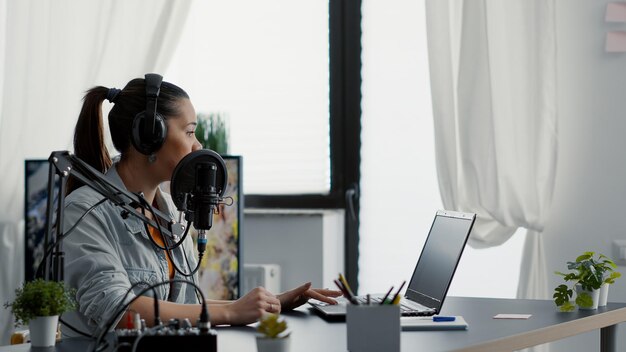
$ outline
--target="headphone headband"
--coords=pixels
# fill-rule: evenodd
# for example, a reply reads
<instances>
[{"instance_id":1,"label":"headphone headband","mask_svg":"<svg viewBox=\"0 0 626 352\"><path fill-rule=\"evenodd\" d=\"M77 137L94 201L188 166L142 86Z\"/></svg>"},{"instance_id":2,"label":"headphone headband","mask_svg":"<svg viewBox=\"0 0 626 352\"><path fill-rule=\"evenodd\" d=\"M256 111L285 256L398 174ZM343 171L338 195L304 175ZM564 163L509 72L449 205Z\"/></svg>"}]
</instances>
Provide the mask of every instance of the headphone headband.
<instances>
[{"instance_id":1,"label":"headphone headband","mask_svg":"<svg viewBox=\"0 0 626 352\"><path fill-rule=\"evenodd\" d=\"M157 106L157 102L160 92L160 88L163 78L161 75L156 74L152 73L145 74L146 107L146 114L145 118L148 120L144 124L144 136L154 135L155 131L156 123Z\"/></svg>"}]
</instances>

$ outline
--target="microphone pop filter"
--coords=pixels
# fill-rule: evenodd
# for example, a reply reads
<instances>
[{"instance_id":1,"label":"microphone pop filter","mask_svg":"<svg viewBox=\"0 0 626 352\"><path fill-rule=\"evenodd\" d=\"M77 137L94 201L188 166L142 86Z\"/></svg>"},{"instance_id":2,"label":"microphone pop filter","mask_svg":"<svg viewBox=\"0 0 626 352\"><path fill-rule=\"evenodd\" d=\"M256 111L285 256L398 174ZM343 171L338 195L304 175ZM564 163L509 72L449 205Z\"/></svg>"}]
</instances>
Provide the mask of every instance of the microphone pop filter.
<instances>
[{"instance_id":1,"label":"microphone pop filter","mask_svg":"<svg viewBox=\"0 0 626 352\"><path fill-rule=\"evenodd\" d=\"M185 196L193 192L196 185L196 168L198 164L205 163L211 163L215 164L217 168L216 177L216 187L218 196L223 198L227 183L227 171L225 163L221 156L217 153L211 150L205 149L201 149L192 152L185 156L177 165L172 175L171 184L171 195L174 203L179 210L186 209Z\"/></svg>"}]
</instances>

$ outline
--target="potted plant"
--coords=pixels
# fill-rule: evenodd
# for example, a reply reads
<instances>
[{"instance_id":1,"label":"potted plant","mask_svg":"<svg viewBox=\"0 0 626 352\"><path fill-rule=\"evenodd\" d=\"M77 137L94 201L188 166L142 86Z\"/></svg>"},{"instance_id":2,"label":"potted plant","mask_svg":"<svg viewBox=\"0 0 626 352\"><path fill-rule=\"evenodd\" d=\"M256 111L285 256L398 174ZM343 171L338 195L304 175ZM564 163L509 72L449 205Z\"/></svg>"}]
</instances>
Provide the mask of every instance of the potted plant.
<instances>
[{"instance_id":1,"label":"potted plant","mask_svg":"<svg viewBox=\"0 0 626 352\"><path fill-rule=\"evenodd\" d=\"M74 294L72 290L67 290L62 282L49 281L45 281L41 279L23 283L23 287L17 288L15 292L16 296L14 301L10 303L5 303L5 308L10 308L15 318L15 326L28 325L31 342L32 347L43 347L54 346L55 342L59 315L67 311L73 310L75 306Z\"/></svg>"},{"instance_id":2,"label":"potted plant","mask_svg":"<svg viewBox=\"0 0 626 352\"><path fill-rule=\"evenodd\" d=\"M228 153L228 141L229 135L225 117L219 113L211 113L209 114L198 114L198 124L196 128L196 137L205 149L210 149L222 155Z\"/></svg>"},{"instance_id":3,"label":"potted plant","mask_svg":"<svg viewBox=\"0 0 626 352\"><path fill-rule=\"evenodd\" d=\"M600 302L601 287L605 284L613 283L615 279L622 275L614 270L617 266L606 256L599 254L598 258L594 258L595 252L586 252L576 258L575 262L568 262L568 269L574 271L569 273L555 272L557 274L563 276L564 281L571 282L575 288L577 293L575 303L581 309L596 309ZM553 296L556 306L562 311L571 311L575 308L570 300L573 295L573 289L565 284L561 284L555 288L555 292Z\"/></svg>"},{"instance_id":4,"label":"potted plant","mask_svg":"<svg viewBox=\"0 0 626 352\"><path fill-rule=\"evenodd\" d=\"M600 254L595 268L603 273L603 282L600 289L599 306L604 306L607 304L608 296L609 285L613 284L617 278L621 278L621 273L616 271L617 265L609 258L601 254Z\"/></svg>"},{"instance_id":5,"label":"potted plant","mask_svg":"<svg viewBox=\"0 0 626 352\"><path fill-rule=\"evenodd\" d=\"M558 309L563 312L567 312L575 310L575 305L571 301L573 294L573 290L565 284L561 284L555 288L555 292L553 295L554 301Z\"/></svg>"},{"instance_id":6,"label":"potted plant","mask_svg":"<svg viewBox=\"0 0 626 352\"><path fill-rule=\"evenodd\" d=\"M257 330L262 336L257 336L257 348L258 352L289 352L289 333L286 332L287 328L287 322L283 319L279 319L279 315L268 313L263 316L260 321Z\"/></svg>"}]
</instances>

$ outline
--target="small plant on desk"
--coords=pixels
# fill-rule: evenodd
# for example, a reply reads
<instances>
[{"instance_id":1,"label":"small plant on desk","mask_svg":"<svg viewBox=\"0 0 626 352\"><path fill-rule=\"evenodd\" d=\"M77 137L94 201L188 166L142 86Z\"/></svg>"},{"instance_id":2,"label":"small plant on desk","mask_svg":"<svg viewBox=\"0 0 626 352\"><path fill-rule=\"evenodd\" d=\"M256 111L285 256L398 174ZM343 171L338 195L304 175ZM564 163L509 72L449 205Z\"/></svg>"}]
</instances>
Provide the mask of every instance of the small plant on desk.
<instances>
[{"instance_id":1,"label":"small plant on desk","mask_svg":"<svg viewBox=\"0 0 626 352\"><path fill-rule=\"evenodd\" d=\"M287 323L283 319L279 319L279 315L275 314L268 313L261 319L258 328L257 326L257 331L261 333L265 338L277 339L278 338L285 338L289 336L289 333L284 334L287 329Z\"/></svg>"},{"instance_id":2,"label":"small plant on desk","mask_svg":"<svg viewBox=\"0 0 626 352\"><path fill-rule=\"evenodd\" d=\"M598 307L600 289L604 286L606 290L609 284L615 283L613 282L622 275L614 270L617 266L607 257L601 254L594 258L595 252L584 252L582 255L578 256L574 262L568 262L568 269L573 271L568 273L554 272L558 275L563 276L564 281L570 282L576 287L577 293L575 302L578 307L582 309L594 309ZM573 290L565 284L561 284L555 288L555 292L553 296L555 302L560 311L573 311L575 307L570 300L573 295ZM604 301L601 305L606 304L606 295L604 295Z\"/></svg>"},{"instance_id":3,"label":"small plant on desk","mask_svg":"<svg viewBox=\"0 0 626 352\"><path fill-rule=\"evenodd\" d=\"M262 336L257 337L257 348L258 352L268 352L272 351L279 352L287 352L289 349L289 334L287 331L287 322L283 319L279 319L279 315L268 313L263 316L260 321L257 330Z\"/></svg>"},{"instance_id":4,"label":"small plant on desk","mask_svg":"<svg viewBox=\"0 0 626 352\"><path fill-rule=\"evenodd\" d=\"M28 325L30 334L31 343L33 347L46 347L55 345L55 338L58 322L58 317L65 312L73 310L76 306L75 298L75 291L66 289L62 282L46 281L41 279L37 279L26 283L15 291L16 297L14 301L10 303L5 303L5 308L10 308L15 318L15 322L16 326L23 325Z\"/></svg>"},{"instance_id":5,"label":"small plant on desk","mask_svg":"<svg viewBox=\"0 0 626 352\"><path fill-rule=\"evenodd\" d=\"M56 316L75 309L76 303L74 297L75 291L66 289L62 282L47 281L40 279L24 283L22 287L15 290L16 299L12 302L3 304L5 308L9 308L12 312L15 318L15 326L26 325L38 317Z\"/></svg>"}]
</instances>

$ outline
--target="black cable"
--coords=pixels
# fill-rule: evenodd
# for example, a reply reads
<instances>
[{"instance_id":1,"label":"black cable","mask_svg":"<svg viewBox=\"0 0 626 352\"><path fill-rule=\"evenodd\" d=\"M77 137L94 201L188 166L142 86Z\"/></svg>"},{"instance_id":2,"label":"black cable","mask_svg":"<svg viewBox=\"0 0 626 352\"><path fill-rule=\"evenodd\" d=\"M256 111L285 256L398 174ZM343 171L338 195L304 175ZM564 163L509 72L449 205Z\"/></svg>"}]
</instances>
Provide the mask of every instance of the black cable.
<instances>
[{"instance_id":1,"label":"black cable","mask_svg":"<svg viewBox=\"0 0 626 352\"><path fill-rule=\"evenodd\" d=\"M113 185L106 182L95 175L89 165L83 164L80 159L70 156L70 160L73 160L74 167L82 175L89 175L92 183L89 186L105 197L97 203L90 207L76 222L70 230L59 236L46 251L43 258L38 267L36 272L39 277L41 274L42 266L50 255L52 251L59 243L73 232L84 219L89 214L98 206L102 204L108 199L116 205L121 206L127 204L118 196L122 195L131 200L131 204L136 204L134 199ZM197 271L200 265L202 254L201 252L197 268L190 274L183 273L177 266L170 251L178 247L183 244L185 239L188 234L190 226L187 226L181 240L170 246L170 242L163 235L160 223L155 211L142 196L138 196L140 202L149 209L157 225L158 231L166 246L162 247L156 244L152 236L149 236L150 240L160 249L165 250L170 260L174 266L177 272L184 276L193 276ZM196 287L196 297L199 301L198 292L202 297L203 313L208 321L208 311L206 311L206 305L203 294L194 281L178 280L167 281L171 283L181 281L186 282ZM62 323L75 332L85 336L90 337L92 336L77 329L61 319ZM159 316L159 311L157 295L154 287L159 285L152 285L155 298L155 318ZM188 259L184 250L183 253L189 270L191 270ZM131 286L124 297L124 301L129 293L137 284ZM143 216L145 216L144 208L142 207ZM147 225L142 219L147 230ZM140 295L146 292L145 289Z\"/></svg>"},{"instance_id":2,"label":"black cable","mask_svg":"<svg viewBox=\"0 0 626 352\"><path fill-rule=\"evenodd\" d=\"M183 251L183 255L186 263L187 264L187 268L191 271L192 270L191 267L189 260L187 256L187 252L185 251ZM196 298L199 304L200 300L200 296L196 290L195 292ZM198 260L198 264L196 265L200 266L201 265L202 257L201 255ZM192 282L196 283L195 281L195 277L193 274L191 277Z\"/></svg>"},{"instance_id":3,"label":"black cable","mask_svg":"<svg viewBox=\"0 0 626 352\"><path fill-rule=\"evenodd\" d=\"M70 235L84 219L87 215L91 213L94 209L105 202L108 199L105 197L85 211L72 227L66 232L60 236L49 246L40 262L36 271L36 277L41 277L42 275L43 266L46 262L48 257L52 252L56 245ZM59 320L60 322L71 330L77 333L82 336L91 337L91 335L82 331L75 327L65 321L60 317Z\"/></svg>"},{"instance_id":4,"label":"black cable","mask_svg":"<svg viewBox=\"0 0 626 352\"><path fill-rule=\"evenodd\" d=\"M159 302L157 295L157 292L155 287L152 288L153 294L153 307L154 321L154 325L159 325L162 323L160 319ZM137 328L140 329L140 328L141 327Z\"/></svg>"},{"instance_id":5,"label":"black cable","mask_svg":"<svg viewBox=\"0 0 626 352\"><path fill-rule=\"evenodd\" d=\"M87 215L91 213L94 209L105 202L108 199L105 197L85 211L72 227L66 232L60 236L49 246L44 255L44 256L40 262L36 271L36 277L40 277L44 274L42 272L43 268L43 265L46 261L48 257L59 242L60 242L70 235L84 219Z\"/></svg>"},{"instance_id":6,"label":"black cable","mask_svg":"<svg viewBox=\"0 0 626 352\"><path fill-rule=\"evenodd\" d=\"M137 337L131 346L131 352L136 352L140 342L147 333L144 332ZM161 325L157 326L155 326L149 329L148 328L148 333L152 334L157 331L158 331L165 327ZM119 351L119 346L118 349Z\"/></svg>"},{"instance_id":7,"label":"black cable","mask_svg":"<svg viewBox=\"0 0 626 352\"><path fill-rule=\"evenodd\" d=\"M199 258L197 266L192 270L190 266L188 265L189 270L192 272L186 273L181 270L176 263L172 254L170 250L164 247L160 247L152 237L149 232L148 225L144 224L146 231L151 240L156 246L165 251L167 256L174 267L175 271L185 277L192 277L196 274L199 269L203 253L204 252L199 252ZM162 233L159 228L157 230L162 239L166 245L168 240ZM183 247L182 251L185 256L186 252Z\"/></svg>"},{"instance_id":8,"label":"black cable","mask_svg":"<svg viewBox=\"0 0 626 352\"><path fill-rule=\"evenodd\" d=\"M150 211L152 215L155 220L157 226L157 230L163 241L165 245L164 247L158 244L152 237L148 228L148 224L144 222L144 226L148 236L152 243L158 248L165 251L172 264L174 267L175 271L185 277L192 277L199 269L202 257L204 253L199 251L199 258L198 263L195 269L190 273L185 273L180 269L176 263L172 254L170 248L176 248L180 246L183 242L188 232L190 226L187 224L186 230L184 236L177 243L174 247L170 247L168 243L168 239L163 235L160 223L156 218L155 214L154 209L144 198L140 196L141 201L144 206ZM145 217L145 211L142 206L142 212Z\"/></svg>"},{"instance_id":9,"label":"black cable","mask_svg":"<svg viewBox=\"0 0 626 352\"><path fill-rule=\"evenodd\" d=\"M156 223L156 227L161 235L163 237L160 223L152 206L144 197L140 195L139 198L143 206L142 209L142 213L145 217L145 211L144 207L148 209L148 211L153 215L153 219ZM188 232L188 226L182 238L171 247L167 245L164 247L158 244L152 239L153 244L158 248L162 250L172 250L178 248L183 242ZM144 222L146 229L148 225Z\"/></svg>"},{"instance_id":10,"label":"black cable","mask_svg":"<svg viewBox=\"0 0 626 352\"><path fill-rule=\"evenodd\" d=\"M156 283L151 285L140 292L127 303L123 304L121 308L114 314L110 316L102 331L99 335L94 346L94 351L98 352L103 350L99 346L117 318L121 314L123 314L132 303L147 292L157 287L178 282L192 285L200 294L202 298L201 307L200 322L208 324L209 320L209 316L205 297L199 286L192 282L184 279L175 279ZM123 302L131 291L138 283L136 283L128 289L122 301Z\"/></svg>"},{"instance_id":11,"label":"black cable","mask_svg":"<svg viewBox=\"0 0 626 352\"><path fill-rule=\"evenodd\" d=\"M142 281L138 281L130 286L125 293L125 294L120 302L124 302L132 290L134 288L141 284L148 286L150 285L146 282ZM102 342L98 342L94 345L94 349L95 351L97 347L99 351L103 351L102 350L107 348L108 346L108 341L107 343L105 339L105 345L98 348L98 345ZM96 334L89 336L96 340ZM118 313L113 316L114 317L118 317L116 316L120 314L124 312L123 311ZM108 326L107 328L104 332L106 335L106 330L107 332L109 328ZM154 293L154 294L156 298L156 293ZM115 320L114 318L113 321Z\"/></svg>"}]
</instances>

